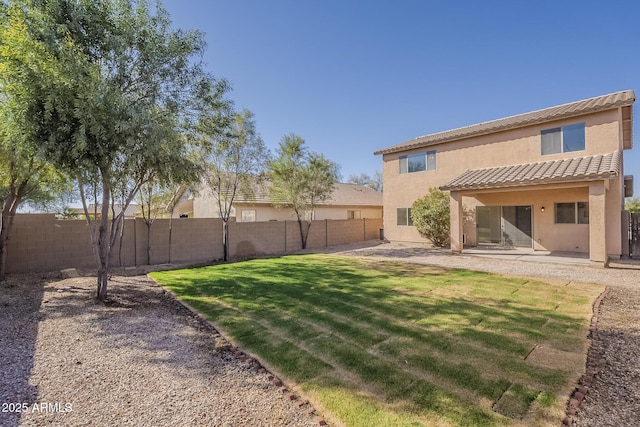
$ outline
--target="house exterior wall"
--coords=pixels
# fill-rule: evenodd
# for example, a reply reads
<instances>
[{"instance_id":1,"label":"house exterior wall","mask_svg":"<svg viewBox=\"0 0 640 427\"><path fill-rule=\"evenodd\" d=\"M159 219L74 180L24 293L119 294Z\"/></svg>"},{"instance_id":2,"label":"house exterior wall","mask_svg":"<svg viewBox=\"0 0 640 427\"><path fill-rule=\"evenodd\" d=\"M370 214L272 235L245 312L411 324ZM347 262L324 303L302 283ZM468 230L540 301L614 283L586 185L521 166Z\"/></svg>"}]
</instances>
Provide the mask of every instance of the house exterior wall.
<instances>
[{"instance_id":1,"label":"house exterior wall","mask_svg":"<svg viewBox=\"0 0 640 427\"><path fill-rule=\"evenodd\" d=\"M477 239L475 219L475 207L480 206L532 206L533 249L538 250L575 252L589 253L589 224L556 224L554 220L554 203L561 202L589 202L589 189L588 185L579 187L555 188L546 188L542 186L535 189L494 193L477 194L473 197L464 197L464 206L469 212L469 217L465 219L464 230L467 245L477 245Z\"/></svg>"},{"instance_id":2,"label":"house exterior wall","mask_svg":"<svg viewBox=\"0 0 640 427\"><path fill-rule=\"evenodd\" d=\"M469 169L477 169L546 161L608 153L623 149L621 108L509 130L432 145L418 149L383 155L383 172L384 186L383 201L385 213L384 220L385 237L390 240L424 242L414 227L397 225L397 208L409 208L415 200L427 194L429 188L438 188ZM556 202L589 201L589 182L569 188L554 186L528 187L479 195L477 200L469 194L463 194L464 232L467 244L475 245L475 207L479 205L515 205L519 204L535 206L533 213L535 248L553 250L588 251L588 225L553 224L553 207ZM624 204L623 189L623 171L618 177L608 180L605 205L607 246L610 256L619 256L622 250L621 227L621 213ZM541 155L541 130L585 122L585 150L548 155ZM399 174L399 156L436 149L436 170ZM575 235L576 244L568 244L568 237ZM544 214L539 209L543 202L546 208ZM594 210L590 215L599 214ZM589 210L598 209L595 205Z\"/></svg>"},{"instance_id":3,"label":"house exterior wall","mask_svg":"<svg viewBox=\"0 0 640 427\"><path fill-rule=\"evenodd\" d=\"M341 198L327 201L314 208L314 219L319 220L332 219L337 220L348 219L348 211L359 211L361 218L382 218L383 213L382 198L379 193L375 192L376 196L363 199L359 193L345 193L345 186L351 192L350 184L341 184L337 191L342 188ZM236 222L243 222L242 211L247 210L255 211L255 221L278 221L297 220L296 216L292 209L286 208L279 209L275 207L266 200L245 201L238 197L234 201L231 216L236 218ZM189 217L198 218L219 218L218 205L210 190L205 188L189 200L189 203L183 202L177 208L173 216L178 216L182 213L190 213ZM350 196L355 194L355 199Z\"/></svg>"},{"instance_id":4,"label":"house exterior wall","mask_svg":"<svg viewBox=\"0 0 640 427\"><path fill-rule=\"evenodd\" d=\"M251 210L255 211L255 218L257 222L268 221L281 221L296 220L296 216L293 210L288 208L279 209L270 205L237 203L235 207L236 222L242 222L242 210ZM321 206L316 208L314 219L318 220L333 219L337 220L342 219L348 219L347 214L349 210L353 210L360 211L360 218L382 218L382 207L355 206ZM200 215L215 215L209 217L218 217L217 213L209 207L204 207L198 210L194 209L194 217L199 218L204 218ZM194 208L199 204L194 203Z\"/></svg>"}]
</instances>

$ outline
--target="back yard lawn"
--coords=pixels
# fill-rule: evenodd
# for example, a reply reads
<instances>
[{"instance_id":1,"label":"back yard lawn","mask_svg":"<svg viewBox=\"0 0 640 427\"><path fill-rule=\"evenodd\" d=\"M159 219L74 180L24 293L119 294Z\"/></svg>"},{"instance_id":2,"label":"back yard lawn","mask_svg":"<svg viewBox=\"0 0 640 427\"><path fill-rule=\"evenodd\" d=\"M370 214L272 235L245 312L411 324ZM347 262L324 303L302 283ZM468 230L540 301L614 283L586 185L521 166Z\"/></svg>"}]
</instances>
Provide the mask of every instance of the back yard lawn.
<instances>
[{"instance_id":1,"label":"back yard lawn","mask_svg":"<svg viewBox=\"0 0 640 427\"><path fill-rule=\"evenodd\" d=\"M560 425L568 398L584 368L588 343L587 336L593 301L604 290L603 286L578 283L553 283L470 271L324 255L299 255L234 263L194 269L151 273L153 278L176 293L184 301L204 314L228 337L308 397L330 422L352 426L458 425L479 426L520 425Z\"/></svg>"}]
</instances>

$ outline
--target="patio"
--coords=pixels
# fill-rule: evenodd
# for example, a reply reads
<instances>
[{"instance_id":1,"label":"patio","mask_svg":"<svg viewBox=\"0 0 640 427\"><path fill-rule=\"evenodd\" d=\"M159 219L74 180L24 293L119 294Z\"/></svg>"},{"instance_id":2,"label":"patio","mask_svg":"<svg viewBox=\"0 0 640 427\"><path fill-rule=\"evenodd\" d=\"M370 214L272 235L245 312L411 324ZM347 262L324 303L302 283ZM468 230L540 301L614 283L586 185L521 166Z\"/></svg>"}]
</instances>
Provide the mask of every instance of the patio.
<instances>
[{"instance_id":1,"label":"patio","mask_svg":"<svg viewBox=\"0 0 640 427\"><path fill-rule=\"evenodd\" d=\"M478 247L466 248L462 251L462 256L469 255L480 257L499 259L524 261L526 262L581 265L590 265L589 255L585 253L572 252L544 251L534 250L530 248L506 248L502 246L484 245L479 245Z\"/></svg>"}]
</instances>

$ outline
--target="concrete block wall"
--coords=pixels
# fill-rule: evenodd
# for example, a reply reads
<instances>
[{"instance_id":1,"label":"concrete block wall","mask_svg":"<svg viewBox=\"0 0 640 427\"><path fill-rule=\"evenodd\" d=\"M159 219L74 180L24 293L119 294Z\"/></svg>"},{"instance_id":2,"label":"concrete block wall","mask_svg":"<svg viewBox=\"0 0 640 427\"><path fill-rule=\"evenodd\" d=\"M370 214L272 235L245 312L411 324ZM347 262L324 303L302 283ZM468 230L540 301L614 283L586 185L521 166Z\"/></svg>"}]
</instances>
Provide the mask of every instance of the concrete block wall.
<instances>
[{"instance_id":1,"label":"concrete block wall","mask_svg":"<svg viewBox=\"0 0 640 427\"><path fill-rule=\"evenodd\" d=\"M286 229L287 225L285 221L253 222L241 222L229 221L229 252L232 257L241 257L254 256L283 253L287 251L286 246Z\"/></svg>"},{"instance_id":2,"label":"concrete block wall","mask_svg":"<svg viewBox=\"0 0 640 427\"><path fill-rule=\"evenodd\" d=\"M173 219L171 223L171 244L169 244L169 219L157 219L151 226L151 261L147 256L147 226L141 218L125 220L122 246L118 238L112 254L112 266L133 266L137 265L186 262L204 262L222 259L223 255L222 220L215 218L187 218ZM58 220L51 214L22 214L16 216L8 243L7 268L8 273L56 270L67 268L94 268L96 264L85 220ZM287 253L302 249L298 221L277 221L246 223L229 221L229 257L245 257ZM312 222L306 248L319 248L379 238L379 230L382 226L382 219L362 219L358 220L322 220Z\"/></svg>"}]
</instances>

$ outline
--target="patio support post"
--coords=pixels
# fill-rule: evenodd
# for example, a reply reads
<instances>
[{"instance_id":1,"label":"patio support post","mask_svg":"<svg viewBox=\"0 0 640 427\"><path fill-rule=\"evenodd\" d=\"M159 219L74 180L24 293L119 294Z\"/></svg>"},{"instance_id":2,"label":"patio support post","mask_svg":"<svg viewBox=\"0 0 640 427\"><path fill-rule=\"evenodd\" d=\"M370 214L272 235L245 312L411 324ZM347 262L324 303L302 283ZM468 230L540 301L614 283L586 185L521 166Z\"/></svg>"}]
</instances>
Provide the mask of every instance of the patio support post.
<instances>
[{"instance_id":1,"label":"patio support post","mask_svg":"<svg viewBox=\"0 0 640 427\"><path fill-rule=\"evenodd\" d=\"M463 219L462 200L462 196L459 192L451 191L450 194L450 240L451 252L454 254L461 254L463 249Z\"/></svg>"},{"instance_id":2,"label":"patio support post","mask_svg":"<svg viewBox=\"0 0 640 427\"><path fill-rule=\"evenodd\" d=\"M595 266L602 267L606 267L608 262L608 253L606 227L606 189L603 180L589 183L589 255L591 263Z\"/></svg>"}]
</instances>

